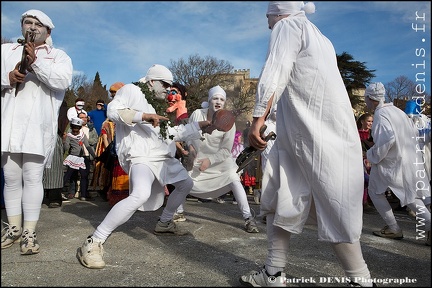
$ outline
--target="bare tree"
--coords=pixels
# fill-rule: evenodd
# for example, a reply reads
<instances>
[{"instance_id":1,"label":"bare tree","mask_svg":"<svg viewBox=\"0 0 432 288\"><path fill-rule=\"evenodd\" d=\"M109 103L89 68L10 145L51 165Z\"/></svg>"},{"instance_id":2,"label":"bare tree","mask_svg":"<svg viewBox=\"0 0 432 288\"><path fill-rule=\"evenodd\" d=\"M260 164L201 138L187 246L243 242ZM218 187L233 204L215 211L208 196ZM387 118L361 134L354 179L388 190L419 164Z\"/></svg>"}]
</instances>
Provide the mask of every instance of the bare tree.
<instances>
[{"instance_id":1,"label":"bare tree","mask_svg":"<svg viewBox=\"0 0 432 288\"><path fill-rule=\"evenodd\" d=\"M410 100L414 97L424 97L425 99L424 103L429 105L429 107L424 107L426 111L430 114L430 95L426 93L421 94L416 91L416 83L405 76L399 76L394 80L390 82L385 85L387 101L393 102L393 104L403 110L405 109L406 102Z\"/></svg>"},{"instance_id":2,"label":"bare tree","mask_svg":"<svg viewBox=\"0 0 432 288\"><path fill-rule=\"evenodd\" d=\"M405 76L400 76L385 85L387 99L391 102L395 102L393 101L397 99L405 100L410 100L411 96L417 94L415 90L415 83L407 77Z\"/></svg>"},{"instance_id":3,"label":"bare tree","mask_svg":"<svg viewBox=\"0 0 432 288\"><path fill-rule=\"evenodd\" d=\"M183 85L188 89L187 106L189 111L193 111L196 109L200 108L203 101L207 101L208 90L212 87L218 85L225 88L230 83L226 83L229 81L227 76L233 71L233 66L228 62L224 60L219 60L211 56L201 57L197 54L188 57L187 61L181 57L178 61L171 60L171 64L169 68L172 72L175 80Z\"/></svg>"},{"instance_id":4,"label":"bare tree","mask_svg":"<svg viewBox=\"0 0 432 288\"><path fill-rule=\"evenodd\" d=\"M91 90L92 86L87 79L87 76L84 74L75 74L72 78L72 84L67 90L65 94L65 100L69 108L75 105L75 101L78 97L80 98L87 99L91 94ZM84 108L87 109L87 107Z\"/></svg>"},{"instance_id":5,"label":"bare tree","mask_svg":"<svg viewBox=\"0 0 432 288\"><path fill-rule=\"evenodd\" d=\"M78 89L81 87L85 86L88 81L87 76L83 74L75 74L77 75L73 75L72 80L72 85L71 83L70 89L77 93L75 94L78 95Z\"/></svg>"}]
</instances>

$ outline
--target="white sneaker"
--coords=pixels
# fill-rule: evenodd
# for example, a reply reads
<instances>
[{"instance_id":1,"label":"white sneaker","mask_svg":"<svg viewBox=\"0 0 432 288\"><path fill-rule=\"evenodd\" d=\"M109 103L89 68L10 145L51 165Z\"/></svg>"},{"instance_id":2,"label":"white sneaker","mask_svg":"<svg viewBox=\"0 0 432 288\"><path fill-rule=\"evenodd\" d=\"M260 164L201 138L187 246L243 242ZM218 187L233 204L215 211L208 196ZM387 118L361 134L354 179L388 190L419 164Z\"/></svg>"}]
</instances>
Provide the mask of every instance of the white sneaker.
<instances>
[{"instance_id":1,"label":"white sneaker","mask_svg":"<svg viewBox=\"0 0 432 288\"><path fill-rule=\"evenodd\" d=\"M13 245L13 243L18 242L20 239L22 232L22 231L21 227L13 226L9 225L8 223L2 222L6 225L2 230L1 245L1 249L4 249L9 247Z\"/></svg>"},{"instance_id":2,"label":"white sneaker","mask_svg":"<svg viewBox=\"0 0 432 288\"><path fill-rule=\"evenodd\" d=\"M77 257L81 264L87 268L96 269L100 269L105 267L105 263L103 259L104 250L101 242L96 240L90 235L83 244L77 251Z\"/></svg>"},{"instance_id":3,"label":"white sneaker","mask_svg":"<svg viewBox=\"0 0 432 288\"><path fill-rule=\"evenodd\" d=\"M286 287L286 275L283 271L278 273L274 276L269 276L264 268L262 270L258 272L254 271L251 272L247 275L245 275L241 276L239 280L242 285L250 287Z\"/></svg>"},{"instance_id":4,"label":"white sneaker","mask_svg":"<svg viewBox=\"0 0 432 288\"><path fill-rule=\"evenodd\" d=\"M217 203L222 204L226 203L225 202L225 200L221 198L217 197L219 198L216 198Z\"/></svg>"},{"instance_id":5,"label":"white sneaker","mask_svg":"<svg viewBox=\"0 0 432 288\"><path fill-rule=\"evenodd\" d=\"M183 222L187 220L185 216L184 217L184 213L175 213L173 216L173 221L176 222Z\"/></svg>"},{"instance_id":6,"label":"white sneaker","mask_svg":"<svg viewBox=\"0 0 432 288\"><path fill-rule=\"evenodd\" d=\"M25 229L22 234L21 236L21 240L20 244L21 248L21 254L24 255L30 255L39 253L40 246L39 246L35 232L31 232L27 229Z\"/></svg>"},{"instance_id":7,"label":"white sneaker","mask_svg":"<svg viewBox=\"0 0 432 288\"><path fill-rule=\"evenodd\" d=\"M256 223L255 219L251 217L249 217L249 218L245 220L245 230L249 233L259 233L259 230Z\"/></svg>"}]
</instances>

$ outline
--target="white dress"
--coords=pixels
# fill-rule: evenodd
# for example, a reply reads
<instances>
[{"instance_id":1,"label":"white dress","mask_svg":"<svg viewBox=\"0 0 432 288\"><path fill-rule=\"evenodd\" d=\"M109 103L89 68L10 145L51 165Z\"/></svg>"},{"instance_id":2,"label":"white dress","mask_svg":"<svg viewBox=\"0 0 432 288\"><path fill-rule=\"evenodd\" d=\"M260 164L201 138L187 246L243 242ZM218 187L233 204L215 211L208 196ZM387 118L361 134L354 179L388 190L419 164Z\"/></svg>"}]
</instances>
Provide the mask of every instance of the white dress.
<instances>
[{"instance_id":1,"label":"white dress","mask_svg":"<svg viewBox=\"0 0 432 288\"><path fill-rule=\"evenodd\" d=\"M260 77L253 117L263 117L268 102L272 95L277 106L276 132L277 137L268 155L268 161L263 172L261 204L261 214L275 213L273 224L293 233L301 233L308 218L312 203L316 206L318 239L335 243L340 242L354 242L359 240L362 229L362 206L363 184L362 152L354 117L348 95L336 63L336 53L332 44L306 16L303 11L276 22L271 33L268 54Z\"/></svg>"},{"instance_id":2,"label":"white dress","mask_svg":"<svg viewBox=\"0 0 432 288\"><path fill-rule=\"evenodd\" d=\"M230 184L235 181L240 181L240 178L236 171L238 167L231 153L234 141L236 128L235 125L227 132L215 130L210 134L203 134L204 141L199 139L186 142L193 145L195 150L198 151L197 155L194 161L193 169L189 173L194 181L194 186L189 195L201 198L216 198L230 191ZM203 121L207 120L208 107L204 109L198 109L193 112L189 118L189 121ZM204 172L199 171L199 166L197 160L209 157L211 164Z\"/></svg>"}]
</instances>

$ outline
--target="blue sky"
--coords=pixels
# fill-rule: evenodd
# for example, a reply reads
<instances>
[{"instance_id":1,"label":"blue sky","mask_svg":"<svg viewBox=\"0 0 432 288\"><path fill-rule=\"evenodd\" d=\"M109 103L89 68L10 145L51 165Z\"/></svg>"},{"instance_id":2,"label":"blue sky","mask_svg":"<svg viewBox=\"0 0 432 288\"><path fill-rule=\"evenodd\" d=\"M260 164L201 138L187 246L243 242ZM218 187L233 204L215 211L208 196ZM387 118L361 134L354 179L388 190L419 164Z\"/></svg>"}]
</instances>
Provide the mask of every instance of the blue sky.
<instances>
[{"instance_id":1,"label":"blue sky","mask_svg":"<svg viewBox=\"0 0 432 288\"><path fill-rule=\"evenodd\" d=\"M127 83L135 82L143 76L151 65L156 63L169 66L171 60L187 59L191 55L197 54L202 57L211 56L227 61L237 69L250 69L252 77L258 77L265 59L270 31L265 18L268 1L226 1L216 2L196 1L190 2L172 1L144 2L112 1L97 2L91 1L1 1L1 37L15 41L21 36L20 23L21 14L30 9L38 9L50 16L55 26L52 35L54 45L66 51L72 59L75 73L83 73L90 81L99 72L102 83L108 87L114 82L121 81ZM364 1L315 1L316 12L307 16L332 42L338 55L345 51L350 54L358 61L365 62L368 69L376 70L374 81L379 81L385 84L403 75L414 81L417 73L426 73L426 86L429 94L431 90L430 74L431 52L431 1L404 2ZM411 27L416 24L418 28L425 25L427 32L415 32ZM425 49L426 57L416 56L416 49ZM415 19L417 11L418 16L426 15L425 19ZM421 66L424 61L426 67Z\"/></svg>"}]
</instances>

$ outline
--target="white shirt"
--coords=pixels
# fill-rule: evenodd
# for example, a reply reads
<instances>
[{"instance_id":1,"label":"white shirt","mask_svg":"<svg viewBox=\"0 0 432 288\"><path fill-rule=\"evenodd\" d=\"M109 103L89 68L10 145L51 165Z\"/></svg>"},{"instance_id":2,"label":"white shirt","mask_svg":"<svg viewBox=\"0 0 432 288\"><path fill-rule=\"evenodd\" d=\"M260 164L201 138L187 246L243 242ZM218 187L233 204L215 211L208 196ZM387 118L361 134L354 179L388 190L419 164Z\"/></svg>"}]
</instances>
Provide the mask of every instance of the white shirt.
<instances>
[{"instance_id":1,"label":"white shirt","mask_svg":"<svg viewBox=\"0 0 432 288\"><path fill-rule=\"evenodd\" d=\"M1 152L39 154L45 157L45 163L49 168L53 151L56 142L59 110L67 88L71 85L73 68L71 58L63 51L46 45L36 46L36 53L37 59L30 65L34 72L30 72L26 75L25 82L20 84L18 93L15 98L15 85L10 86L9 74L21 60L23 45L11 43L1 44L1 120L2 124L1 139Z\"/></svg>"},{"instance_id":2,"label":"white shirt","mask_svg":"<svg viewBox=\"0 0 432 288\"><path fill-rule=\"evenodd\" d=\"M87 112L83 109L78 109L74 106L75 107L70 107L67 111L67 117L70 122L72 118L77 117L78 117L78 113L84 112L87 116Z\"/></svg>"}]
</instances>

